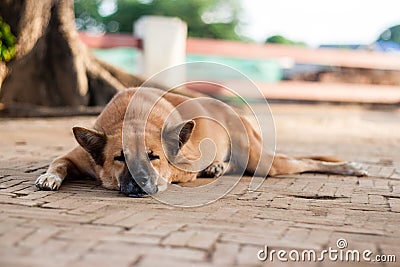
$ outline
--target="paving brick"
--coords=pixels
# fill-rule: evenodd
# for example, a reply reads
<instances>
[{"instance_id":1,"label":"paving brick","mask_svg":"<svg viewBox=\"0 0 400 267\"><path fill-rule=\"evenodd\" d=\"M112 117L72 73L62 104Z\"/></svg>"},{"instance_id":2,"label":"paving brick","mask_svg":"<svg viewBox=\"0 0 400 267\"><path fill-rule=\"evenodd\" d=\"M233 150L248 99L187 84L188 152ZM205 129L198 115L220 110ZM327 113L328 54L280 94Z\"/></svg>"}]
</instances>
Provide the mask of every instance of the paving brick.
<instances>
[{"instance_id":1,"label":"paving brick","mask_svg":"<svg viewBox=\"0 0 400 267\"><path fill-rule=\"evenodd\" d=\"M315 193L319 191L324 185L324 183L322 182L316 181L312 181L314 182L308 182L306 186L303 188L302 192L311 193Z\"/></svg>"},{"instance_id":2,"label":"paving brick","mask_svg":"<svg viewBox=\"0 0 400 267\"><path fill-rule=\"evenodd\" d=\"M346 216L346 209L342 208L331 208L326 211L328 212L326 218L332 220L332 221L336 221L343 222L345 220Z\"/></svg>"},{"instance_id":3,"label":"paving brick","mask_svg":"<svg viewBox=\"0 0 400 267\"><path fill-rule=\"evenodd\" d=\"M375 166L371 165L367 170L368 171L368 175L372 177L379 177L379 174L382 168L382 166Z\"/></svg>"},{"instance_id":4,"label":"paving brick","mask_svg":"<svg viewBox=\"0 0 400 267\"><path fill-rule=\"evenodd\" d=\"M31 252L30 255L36 257L41 256L40 262L47 265L51 264L55 265L60 262L65 262L71 259L71 256L66 253L65 254L63 253L64 249L68 246L68 242L64 240L54 239L50 239L45 242L39 246L34 247ZM45 256L43 253L46 252Z\"/></svg>"},{"instance_id":5,"label":"paving brick","mask_svg":"<svg viewBox=\"0 0 400 267\"><path fill-rule=\"evenodd\" d=\"M16 195L8 193L7 195L1 194L0 195L0 203L5 204L10 204L26 206L33 207L43 204L43 202L41 201L35 201L18 198L17 199Z\"/></svg>"},{"instance_id":6,"label":"paving brick","mask_svg":"<svg viewBox=\"0 0 400 267\"><path fill-rule=\"evenodd\" d=\"M361 177L358 181L359 187L364 188L370 188L374 187L374 183L372 179L368 178L363 178Z\"/></svg>"},{"instance_id":7,"label":"paving brick","mask_svg":"<svg viewBox=\"0 0 400 267\"><path fill-rule=\"evenodd\" d=\"M382 167L378 175L380 177L388 178L390 177L395 173L396 169L392 167Z\"/></svg>"},{"instance_id":8,"label":"paving brick","mask_svg":"<svg viewBox=\"0 0 400 267\"><path fill-rule=\"evenodd\" d=\"M264 248L264 246L256 246L244 245L242 246L241 246L240 250L236 257L236 261L239 266L246 266L244 265L252 266L260 264L260 262L258 259L257 254L259 250Z\"/></svg>"},{"instance_id":9,"label":"paving brick","mask_svg":"<svg viewBox=\"0 0 400 267\"><path fill-rule=\"evenodd\" d=\"M72 262L71 266L82 267L94 266L99 267L120 266L124 266L128 267L132 265L139 260L140 256L138 255L133 255L128 253L124 255L114 253L106 252L108 253L100 252L93 252L91 251L83 256L77 260Z\"/></svg>"},{"instance_id":10,"label":"paving brick","mask_svg":"<svg viewBox=\"0 0 400 267\"><path fill-rule=\"evenodd\" d=\"M289 191L297 192L301 191L300 192L304 190L304 189L307 184L298 180L295 180L292 184L287 187L288 192Z\"/></svg>"},{"instance_id":11,"label":"paving brick","mask_svg":"<svg viewBox=\"0 0 400 267\"><path fill-rule=\"evenodd\" d=\"M315 243L323 247L326 245L331 238L332 233L330 230L322 229L313 229L309 231L307 237L305 238L305 242L308 243Z\"/></svg>"},{"instance_id":12,"label":"paving brick","mask_svg":"<svg viewBox=\"0 0 400 267\"><path fill-rule=\"evenodd\" d=\"M186 232L180 231L178 232L174 232L163 240L162 243L164 245L181 246L185 246L188 242L188 241L194 234L193 232L189 231L184 231Z\"/></svg>"},{"instance_id":13,"label":"paving brick","mask_svg":"<svg viewBox=\"0 0 400 267\"><path fill-rule=\"evenodd\" d=\"M189 266L198 267L206 267L211 265L208 263L203 263L188 261L183 260L177 261L176 258L164 256L160 257L148 256L144 256L139 260L135 266L142 267L160 266L171 267L185 267Z\"/></svg>"},{"instance_id":14,"label":"paving brick","mask_svg":"<svg viewBox=\"0 0 400 267\"><path fill-rule=\"evenodd\" d=\"M400 199L396 198L389 198L388 202L390 206L391 211L396 212L400 212Z\"/></svg>"},{"instance_id":15,"label":"paving brick","mask_svg":"<svg viewBox=\"0 0 400 267\"><path fill-rule=\"evenodd\" d=\"M129 253L132 255L147 255L157 257L171 257L177 259L196 261L201 261L206 259L207 253L201 250L195 249L184 248L167 246L151 246L139 244L134 244L125 242L115 241L110 241L108 242L102 242L94 248L95 251L101 251L104 253L117 253L122 254Z\"/></svg>"},{"instance_id":16,"label":"paving brick","mask_svg":"<svg viewBox=\"0 0 400 267\"><path fill-rule=\"evenodd\" d=\"M97 244L97 241L86 241L74 240L71 242L67 242L66 246L62 249L61 253L58 253L59 258L59 262L64 262L68 263L80 259L90 252L93 247Z\"/></svg>"},{"instance_id":17,"label":"paving brick","mask_svg":"<svg viewBox=\"0 0 400 267\"><path fill-rule=\"evenodd\" d=\"M105 235L104 237L98 238L97 237L97 241L98 239L106 241L119 241L123 242L139 244L143 244L156 245L161 243L161 237L159 237L152 235L140 234L142 235L134 234L116 234L112 235Z\"/></svg>"},{"instance_id":18,"label":"paving brick","mask_svg":"<svg viewBox=\"0 0 400 267\"><path fill-rule=\"evenodd\" d=\"M80 207L84 207L88 204L81 199L70 197L66 197L68 198L63 198L56 201L50 202L43 205L41 206L45 208L62 209L70 210L79 208Z\"/></svg>"},{"instance_id":19,"label":"paving brick","mask_svg":"<svg viewBox=\"0 0 400 267\"><path fill-rule=\"evenodd\" d=\"M20 199L35 200L43 198L47 196L49 196L57 192L51 191L33 191L27 195L19 197ZM32 185L29 185L29 187L32 187ZM20 192L20 189L19 191L16 192Z\"/></svg>"},{"instance_id":20,"label":"paving brick","mask_svg":"<svg viewBox=\"0 0 400 267\"><path fill-rule=\"evenodd\" d=\"M7 209L5 212L11 216L20 218L33 219L53 221L66 222L82 223L91 221L94 219L89 216L85 216L69 215L62 212L64 210L49 209L45 209L37 207L28 207L20 206L17 208L13 205L9 205L3 204L2 207Z\"/></svg>"},{"instance_id":21,"label":"paving brick","mask_svg":"<svg viewBox=\"0 0 400 267\"><path fill-rule=\"evenodd\" d=\"M33 231L24 239L19 242L18 241L18 246L27 247L31 248L40 246L42 244L47 241L51 237L56 235L60 230L59 228L55 227L46 227L44 228L38 228Z\"/></svg>"},{"instance_id":22,"label":"paving brick","mask_svg":"<svg viewBox=\"0 0 400 267\"><path fill-rule=\"evenodd\" d=\"M390 178L395 179L400 179L400 167L397 167L396 169L390 177Z\"/></svg>"},{"instance_id":23,"label":"paving brick","mask_svg":"<svg viewBox=\"0 0 400 267\"><path fill-rule=\"evenodd\" d=\"M8 232L12 229L18 226L19 226L25 222L26 222L26 220L21 218L11 218L5 215L2 215L2 218L0 222L0 235Z\"/></svg>"},{"instance_id":24,"label":"paving brick","mask_svg":"<svg viewBox=\"0 0 400 267\"><path fill-rule=\"evenodd\" d=\"M353 193L351 196L351 202L357 204L367 204L369 202L368 195L367 193Z\"/></svg>"},{"instance_id":25,"label":"paving brick","mask_svg":"<svg viewBox=\"0 0 400 267\"><path fill-rule=\"evenodd\" d=\"M3 246L12 246L16 245L28 236L35 230L31 228L26 228L18 226L17 226L13 228L4 233L0 236L0 245Z\"/></svg>"},{"instance_id":26,"label":"paving brick","mask_svg":"<svg viewBox=\"0 0 400 267\"><path fill-rule=\"evenodd\" d=\"M103 226L88 224L81 225L77 225L73 224L68 226L69 227L64 228L58 236L60 238L75 240L100 240L101 237L119 233L122 231L120 227L112 226Z\"/></svg>"},{"instance_id":27,"label":"paving brick","mask_svg":"<svg viewBox=\"0 0 400 267\"><path fill-rule=\"evenodd\" d=\"M153 235L161 237L165 237L171 233L176 231L183 227L185 224L174 222L158 220L159 219L153 219L151 220L147 220L145 223L137 224L129 230L128 229L127 233L134 234L139 234Z\"/></svg>"},{"instance_id":28,"label":"paving brick","mask_svg":"<svg viewBox=\"0 0 400 267\"><path fill-rule=\"evenodd\" d=\"M81 205L76 208L76 209L68 211L68 214L81 214L92 213L97 211L107 206L107 203L106 203L102 201L98 201L100 202L95 202L89 203L85 205Z\"/></svg>"},{"instance_id":29,"label":"paving brick","mask_svg":"<svg viewBox=\"0 0 400 267\"><path fill-rule=\"evenodd\" d=\"M211 250L216 242L219 236L219 233L201 231L203 232L195 232L188 240L186 244L189 247L197 248L200 249Z\"/></svg>"},{"instance_id":30,"label":"paving brick","mask_svg":"<svg viewBox=\"0 0 400 267\"><path fill-rule=\"evenodd\" d=\"M338 188L335 186L330 185L326 184L324 184L324 186L319 190L318 195L321 196L334 197Z\"/></svg>"},{"instance_id":31,"label":"paving brick","mask_svg":"<svg viewBox=\"0 0 400 267\"><path fill-rule=\"evenodd\" d=\"M239 210L240 209L228 207L222 207L217 210L213 212L210 212L209 216L207 216L207 220L220 220L220 219L224 220L227 218L235 216Z\"/></svg>"},{"instance_id":32,"label":"paving brick","mask_svg":"<svg viewBox=\"0 0 400 267\"><path fill-rule=\"evenodd\" d=\"M184 230L199 231L210 231L222 233L241 232L246 232L246 233L252 230L252 229L251 225L246 224L247 227L242 227L242 223L234 222L218 221L210 220L212 221L207 221L208 223L207 224L197 223L192 223L184 224L184 226L179 228Z\"/></svg>"},{"instance_id":33,"label":"paving brick","mask_svg":"<svg viewBox=\"0 0 400 267\"><path fill-rule=\"evenodd\" d=\"M311 201L312 200L308 199L297 198L293 200L292 201L290 205L290 209L294 209L305 210L309 208Z\"/></svg>"},{"instance_id":34,"label":"paving brick","mask_svg":"<svg viewBox=\"0 0 400 267\"><path fill-rule=\"evenodd\" d=\"M132 214L132 211L124 210L116 210L105 216L94 221L95 224L109 224L111 225L123 220L124 219L128 217Z\"/></svg>"},{"instance_id":35,"label":"paving brick","mask_svg":"<svg viewBox=\"0 0 400 267\"><path fill-rule=\"evenodd\" d=\"M38 258L37 256L33 257L34 256L28 256L24 255L20 257L15 257L15 251L11 254L14 254L13 256L8 255L4 257L0 258L0 266L4 266L23 267L51 267L56 266L57 262L48 258ZM62 264L58 266L66 266Z\"/></svg>"},{"instance_id":36,"label":"paving brick","mask_svg":"<svg viewBox=\"0 0 400 267\"><path fill-rule=\"evenodd\" d=\"M221 235L220 240L223 242L228 242L232 243L245 244L260 245L262 246L268 241L269 237L267 236L263 236L254 234L234 233L227 233Z\"/></svg>"},{"instance_id":37,"label":"paving brick","mask_svg":"<svg viewBox=\"0 0 400 267\"><path fill-rule=\"evenodd\" d=\"M57 194L49 194L46 196L40 199L41 201L48 202L55 202L55 201L70 197L70 196L74 195L70 193L66 193L61 191L57 191Z\"/></svg>"},{"instance_id":38,"label":"paving brick","mask_svg":"<svg viewBox=\"0 0 400 267\"><path fill-rule=\"evenodd\" d=\"M16 185L6 188L0 190L0 193L17 193L28 188L32 188L32 184L29 182L30 183L24 182L23 182Z\"/></svg>"},{"instance_id":39,"label":"paving brick","mask_svg":"<svg viewBox=\"0 0 400 267\"><path fill-rule=\"evenodd\" d=\"M11 179L13 180L4 181L0 181L0 189L5 189L15 186L24 182L23 180Z\"/></svg>"},{"instance_id":40,"label":"paving brick","mask_svg":"<svg viewBox=\"0 0 400 267\"><path fill-rule=\"evenodd\" d=\"M304 245L314 243L318 244L319 243L309 239L309 236L311 232L311 230L306 228L298 228L290 227L285 233L285 234L282 239L282 240L286 241L284 242L291 245L289 246L297 247L301 247ZM309 242L306 242L306 240L309 240ZM283 243L281 243L282 247Z\"/></svg>"},{"instance_id":41,"label":"paving brick","mask_svg":"<svg viewBox=\"0 0 400 267\"><path fill-rule=\"evenodd\" d=\"M369 200L369 203L373 205L386 205L387 203L387 202L386 198L380 195L370 195L368 196Z\"/></svg>"},{"instance_id":42,"label":"paving brick","mask_svg":"<svg viewBox=\"0 0 400 267\"><path fill-rule=\"evenodd\" d=\"M212 254L212 262L218 265L233 266L236 262L236 257L239 253L240 245L235 243L215 243L215 248Z\"/></svg>"},{"instance_id":43,"label":"paving brick","mask_svg":"<svg viewBox=\"0 0 400 267\"><path fill-rule=\"evenodd\" d=\"M288 209L292 201L292 199L291 198L283 197L275 197L271 203L270 202L270 207L275 208L284 209Z\"/></svg>"},{"instance_id":44,"label":"paving brick","mask_svg":"<svg viewBox=\"0 0 400 267\"><path fill-rule=\"evenodd\" d=\"M146 224L147 221L155 217L156 215L152 212L135 212L135 214L130 215L126 217L124 217L120 220L116 221L116 225L127 227L131 227L135 225L144 224Z\"/></svg>"},{"instance_id":45,"label":"paving brick","mask_svg":"<svg viewBox=\"0 0 400 267\"><path fill-rule=\"evenodd\" d=\"M344 197L349 198L354 190L354 187L348 186L342 186L340 187L339 187L335 193L335 197Z\"/></svg>"}]
</instances>

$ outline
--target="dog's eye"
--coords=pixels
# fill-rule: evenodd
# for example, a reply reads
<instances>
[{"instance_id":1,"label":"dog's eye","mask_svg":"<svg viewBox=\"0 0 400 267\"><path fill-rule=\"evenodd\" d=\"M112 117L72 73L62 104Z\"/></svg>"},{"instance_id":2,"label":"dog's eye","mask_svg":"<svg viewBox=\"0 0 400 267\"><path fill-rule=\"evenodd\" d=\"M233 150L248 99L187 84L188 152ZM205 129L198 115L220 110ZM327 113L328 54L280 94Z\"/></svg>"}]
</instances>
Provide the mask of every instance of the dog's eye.
<instances>
[{"instance_id":1,"label":"dog's eye","mask_svg":"<svg viewBox=\"0 0 400 267\"><path fill-rule=\"evenodd\" d=\"M115 161L125 162L125 157L123 151L120 152L122 153L118 156L115 156L114 158L114 162Z\"/></svg>"},{"instance_id":2,"label":"dog's eye","mask_svg":"<svg viewBox=\"0 0 400 267\"><path fill-rule=\"evenodd\" d=\"M154 155L153 151L149 151L151 152L148 152L148 157L150 161L157 160L161 157L158 157L160 156Z\"/></svg>"}]
</instances>

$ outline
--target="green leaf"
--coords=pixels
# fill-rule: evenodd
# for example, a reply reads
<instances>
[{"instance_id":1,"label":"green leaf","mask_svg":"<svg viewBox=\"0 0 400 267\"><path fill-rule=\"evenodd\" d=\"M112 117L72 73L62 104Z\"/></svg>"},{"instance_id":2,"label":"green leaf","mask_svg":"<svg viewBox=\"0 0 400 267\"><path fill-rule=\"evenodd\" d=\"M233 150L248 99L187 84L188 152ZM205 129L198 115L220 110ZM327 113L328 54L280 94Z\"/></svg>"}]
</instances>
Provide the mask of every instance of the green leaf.
<instances>
[{"instance_id":1,"label":"green leaf","mask_svg":"<svg viewBox=\"0 0 400 267\"><path fill-rule=\"evenodd\" d=\"M11 60L15 55L16 49L15 50L15 45L17 40L15 36L12 34L10 26L7 23L6 24L0 16L0 61L4 61L7 62Z\"/></svg>"}]
</instances>

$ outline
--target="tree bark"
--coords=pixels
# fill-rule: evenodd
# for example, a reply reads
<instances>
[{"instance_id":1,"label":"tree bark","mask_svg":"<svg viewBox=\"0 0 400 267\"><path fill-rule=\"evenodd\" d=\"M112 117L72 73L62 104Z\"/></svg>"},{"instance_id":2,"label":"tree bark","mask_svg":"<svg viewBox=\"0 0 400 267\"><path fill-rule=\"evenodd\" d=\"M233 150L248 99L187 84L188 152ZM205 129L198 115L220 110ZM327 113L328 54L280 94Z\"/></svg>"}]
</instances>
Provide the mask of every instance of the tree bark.
<instances>
[{"instance_id":1,"label":"tree bark","mask_svg":"<svg viewBox=\"0 0 400 267\"><path fill-rule=\"evenodd\" d=\"M66 106L72 107L105 105L116 92L126 87L137 86L143 83L144 79L129 74L94 57L87 48L80 40L74 24L73 0L0 0L0 14L10 26L13 33L17 36L16 54L15 58L6 64L0 61L0 102L6 107L12 107L13 103L53 107Z\"/></svg>"}]
</instances>

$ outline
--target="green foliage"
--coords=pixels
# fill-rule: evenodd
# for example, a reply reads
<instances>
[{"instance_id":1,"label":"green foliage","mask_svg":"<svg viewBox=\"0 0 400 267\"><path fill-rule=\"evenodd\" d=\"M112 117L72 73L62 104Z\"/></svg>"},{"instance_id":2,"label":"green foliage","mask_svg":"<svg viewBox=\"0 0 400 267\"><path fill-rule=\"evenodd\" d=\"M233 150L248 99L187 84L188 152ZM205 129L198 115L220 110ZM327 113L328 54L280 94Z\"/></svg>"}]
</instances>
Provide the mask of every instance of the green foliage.
<instances>
[{"instance_id":1,"label":"green foliage","mask_svg":"<svg viewBox=\"0 0 400 267\"><path fill-rule=\"evenodd\" d=\"M95 30L103 32L125 32L132 33L134 22L142 16L147 15L153 15L174 16L180 18L188 24L188 35L194 37L215 38L219 39L240 40L243 38L236 32L237 27L240 23L239 18L241 8L239 0L138 0L116 0L112 1L96 0L75 0L75 12L77 28L80 30ZM105 3L109 4L106 9ZM114 6L108 3L114 3Z\"/></svg>"},{"instance_id":2,"label":"green foliage","mask_svg":"<svg viewBox=\"0 0 400 267\"><path fill-rule=\"evenodd\" d=\"M382 33L378 39L378 41L392 41L400 44L400 25L396 25L386 30Z\"/></svg>"},{"instance_id":3,"label":"green foliage","mask_svg":"<svg viewBox=\"0 0 400 267\"><path fill-rule=\"evenodd\" d=\"M0 16L0 61L8 62L9 61L13 58L15 54L15 50L16 38L12 33L9 25L3 21L3 20Z\"/></svg>"},{"instance_id":4,"label":"green foliage","mask_svg":"<svg viewBox=\"0 0 400 267\"><path fill-rule=\"evenodd\" d=\"M298 42L290 40L280 35L275 35L266 39L265 43L282 44L288 45L303 46L308 46L303 42Z\"/></svg>"}]
</instances>

